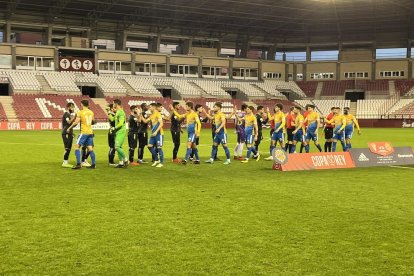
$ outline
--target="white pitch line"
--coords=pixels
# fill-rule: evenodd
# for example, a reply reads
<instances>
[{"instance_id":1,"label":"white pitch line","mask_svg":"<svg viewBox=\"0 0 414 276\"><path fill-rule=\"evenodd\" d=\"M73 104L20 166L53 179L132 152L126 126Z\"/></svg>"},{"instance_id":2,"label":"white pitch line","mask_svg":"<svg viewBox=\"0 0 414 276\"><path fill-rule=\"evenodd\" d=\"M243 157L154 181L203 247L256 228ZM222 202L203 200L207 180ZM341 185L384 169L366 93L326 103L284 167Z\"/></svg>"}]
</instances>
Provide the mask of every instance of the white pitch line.
<instances>
[{"instance_id":1,"label":"white pitch line","mask_svg":"<svg viewBox=\"0 0 414 276\"><path fill-rule=\"evenodd\" d=\"M410 169L414 170L414 168L412 167L397 166L391 165L392 166L388 166L390 167L404 169Z\"/></svg>"}]
</instances>

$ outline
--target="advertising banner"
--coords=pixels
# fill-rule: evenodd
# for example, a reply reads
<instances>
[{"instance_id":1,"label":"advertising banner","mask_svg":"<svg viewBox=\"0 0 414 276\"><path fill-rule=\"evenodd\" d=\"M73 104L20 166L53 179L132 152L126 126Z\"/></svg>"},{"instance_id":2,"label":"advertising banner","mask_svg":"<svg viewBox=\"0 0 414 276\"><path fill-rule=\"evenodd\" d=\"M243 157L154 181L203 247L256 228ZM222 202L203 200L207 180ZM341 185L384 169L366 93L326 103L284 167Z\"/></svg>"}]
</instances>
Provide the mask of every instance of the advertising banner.
<instances>
[{"instance_id":1,"label":"advertising banner","mask_svg":"<svg viewBox=\"0 0 414 276\"><path fill-rule=\"evenodd\" d=\"M350 149L350 153L354 162L357 167L368 167L379 166L402 165L410 165L414 164L414 156L412 148L408 147L387 147L382 150L378 147L374 148L370 146L370 149L358 148Z\"/></svg>"},{"instance_id":2,"label":"advertising banner","mask_svg":"<svg viewBox=\"0 0 414 276\"><path fill-rule=\"evenodd\" d=\"M339 169L346 168L355 168L355 165L353 161L349 152L338 152L326 153L322 152L320 153L311 153L293 154L289 154L286 163L278 162L273 165L273 169L278 170L286 171L307 170Z\"/></svg>"},{"instance_id":3,"label":"advertising banner","mask_svg":"<svg viewBox=\"0 0 414 276\"><path fill-rule=\"evenodd\" d=\"M62 126L60 121L18 121L14 122L2 121L0 123L0 130L59 130L63 127ZM91 127L96 130L100 129L107 130L109 129L109 124L105 122L100 122L96 124ZM79 125L73 129L78 130L79 129Z\"/></svg>"},{"instance_id":4,"label":"advertising banner","mask_svg":"<svg viewBox=\"0 0 414 276\"><path fill-rule=\"evenodd\" d=\"M92 58L84 58L64 57L60 57L59 60L59 67L60 71L70 71L89 72L94 72L94 59Z\"/></svg>"}]
</instances>

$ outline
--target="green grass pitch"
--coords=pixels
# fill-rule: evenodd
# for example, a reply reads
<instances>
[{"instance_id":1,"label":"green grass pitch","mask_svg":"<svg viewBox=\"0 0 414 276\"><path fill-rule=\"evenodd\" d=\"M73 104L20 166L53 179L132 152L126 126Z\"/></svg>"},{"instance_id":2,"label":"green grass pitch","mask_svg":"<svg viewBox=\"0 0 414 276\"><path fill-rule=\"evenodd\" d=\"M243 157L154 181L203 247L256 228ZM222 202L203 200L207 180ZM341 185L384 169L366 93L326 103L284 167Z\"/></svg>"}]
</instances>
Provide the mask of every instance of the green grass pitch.
<instances>
[{"instance_id":1,"label":"green grass pitch","mask_svg":"<svg viewBox=\"0 0 414 276\"><path fill-rule=\"evenodd\" d=\"M11 131L0 132L1 164L0 180L0 275L71 275L75 274L102 275L146 275L160 274L175 275L214 274L248 275L257 274L290 275L414 275L414 170L388 167L380 168L295 172L279 172L271 170L271 162L262 161L245 164L234 162L228 167L220 163L182 166L171 163L172 146L170 133L166 131L166 167L159 169L146 165L117 170L107 166L107 152L106 131L96 132L97 169L76 171L61 168L63 148L59 131ZM368 141L390 141L396 146L413 146L414 134L413 129L363 129L363 135L354 137L353 147L366 147ZM203 162L211 152L211 137L209 129L202 132L200 150ZM265 138L260 149L264 157L268 156L268 130L264 130ZM235 145L235 134L229 130L230 152ZM224 160L224 153L220 147L219 156ZM179 155L184 156L184 143ZM74 163L74 155L72 151L70 163ZM146 149L145 156L149 160L149 153Z\"/></svg>"}]
</instances>

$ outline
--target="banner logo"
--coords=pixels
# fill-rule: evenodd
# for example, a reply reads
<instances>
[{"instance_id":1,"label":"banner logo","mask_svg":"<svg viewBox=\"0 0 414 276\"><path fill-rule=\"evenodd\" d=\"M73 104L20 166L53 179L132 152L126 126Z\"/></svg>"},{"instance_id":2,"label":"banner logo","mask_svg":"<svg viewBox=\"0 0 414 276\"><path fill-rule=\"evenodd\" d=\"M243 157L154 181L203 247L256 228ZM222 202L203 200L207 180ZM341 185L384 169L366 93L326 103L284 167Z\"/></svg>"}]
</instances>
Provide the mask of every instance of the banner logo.
<instances>
[{"instance_id":1,"label":"banner logo","mask_svg":"<svg viewBox=\"0 0 414 276\"><path fill-rule=\"evenodd\" d=\"M383 156L387 156L393 153L394 152L394 148L391 143L387 142L372 142L368 143L369 148L372 153L377 154Z\"/></svg>"},{"instance_id":2,"label":"banner logo","mask_svg":"<svg viewBox=\"0 0 414 276\"><path fill-rule=\"evenodd\" d=\"M275 148L272 153L272 156L275 163L280 164L282 165L287 163L288 161L288 157L287 153L283 150L278 148Z\"/></svg>"},{"instance_id":3,"label":"banner logo","mask_svg":"<svg viewBox=\"0 0 414 276\"><path fill-rule=\"evenodd\" d=\"M362 152L358 158L358 161L363 162L365 161L366 162L371 160L363 153Z\"/></svg>"}]
</instances>

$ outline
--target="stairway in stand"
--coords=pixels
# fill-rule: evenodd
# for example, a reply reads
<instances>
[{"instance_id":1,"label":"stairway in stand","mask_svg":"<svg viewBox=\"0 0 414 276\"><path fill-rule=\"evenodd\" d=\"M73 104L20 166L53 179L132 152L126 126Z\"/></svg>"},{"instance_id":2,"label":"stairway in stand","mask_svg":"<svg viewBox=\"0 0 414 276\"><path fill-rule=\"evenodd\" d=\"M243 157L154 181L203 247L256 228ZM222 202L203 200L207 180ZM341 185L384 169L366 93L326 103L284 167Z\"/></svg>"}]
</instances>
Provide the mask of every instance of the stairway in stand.
<instances>
[{"instance_id":1,"label":"stairway in stand","mask_svg":"<svg viewBox=\"0 0 414 276\"><path fill-rule=\"evenodd\" d=\"M10 96L0 96L0 102L2 105L6 114L8 121L17 121L17 115L13 107L13 98Z\"/></svg>"}]
</instances>

